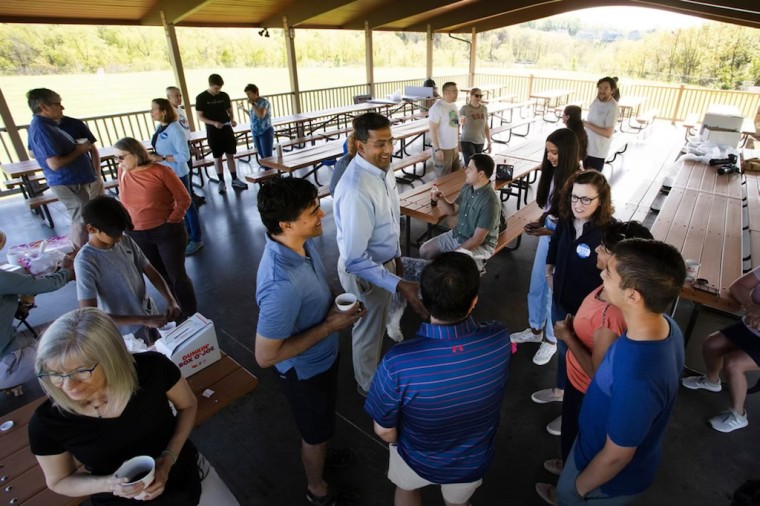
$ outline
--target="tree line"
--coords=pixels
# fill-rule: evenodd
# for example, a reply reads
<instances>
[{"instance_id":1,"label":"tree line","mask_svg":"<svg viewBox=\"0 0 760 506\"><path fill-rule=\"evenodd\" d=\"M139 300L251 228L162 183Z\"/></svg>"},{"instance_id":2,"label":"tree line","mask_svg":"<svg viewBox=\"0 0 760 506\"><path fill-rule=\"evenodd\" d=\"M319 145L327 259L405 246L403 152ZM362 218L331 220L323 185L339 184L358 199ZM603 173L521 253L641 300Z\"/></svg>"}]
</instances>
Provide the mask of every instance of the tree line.
<instances>
[{"instance_id":1,"label":"tree line","mask_svg":"<svg viewBox=\"0 0 760 506\"><path fill-rule=\"evenodd\" d=\"M478 71L509 65L521 65L529 68L567 70L668 82L678 82L728 89L760 85L760 30L712 22L700 26L675 30L658 30L643 35L641 39L605 42L580 39L573 36L582 27L576 24L544 31L535 22L477 34ZM127 72L164 69L169 66L166 39L161 27L81 26L0 24L0 73L8 75L108 72ZM270 30L271 38L260 37L255 29L177 28L177 35L185 68L285 67L286 59L282 30ZM297 64L308 66L352 66L364 64L364 33L357 31L339 31L296 30ZM374 37L374 63L380 67L419 66L425 59L425 33L375 32ZM469 58L469 45L443 34L435 34L434 64L444 66L464 66Z\"/></svg>"}]
</instances>

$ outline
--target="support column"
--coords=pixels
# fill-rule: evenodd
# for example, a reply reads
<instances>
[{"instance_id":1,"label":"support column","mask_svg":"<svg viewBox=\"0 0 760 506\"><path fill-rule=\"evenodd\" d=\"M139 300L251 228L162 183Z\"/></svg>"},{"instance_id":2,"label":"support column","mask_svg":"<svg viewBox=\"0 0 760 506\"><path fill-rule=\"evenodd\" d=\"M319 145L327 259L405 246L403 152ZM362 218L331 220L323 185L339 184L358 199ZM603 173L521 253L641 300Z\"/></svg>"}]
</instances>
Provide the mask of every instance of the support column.
<instances>
[{"instance_id":1,"label":"support column","mask_svg":"<svg viewBox=\"0 0 760 506\"><path fill-rule=\"evenodd\" d=\"M470 48L469 75L468 82L468 86L471 88L475 86L475 74L477 53L476 38L476 30L474 26L472 29L472 38Z\"/></svg>"},{"instance_id":2,"label":"support column","mask_svg":"<svg viewBox=\"0 0 760 506\"><path fill-rule=\"evenodd\" d=\"M298 80L297 67L294 39L296 30L288 25L287 17L283 17L283 24L286 46L286 51L288 67L291 89L293 94L291 95L293 114L301 113L300 89Z\"/></svg>"},{"instance_id":3,"label":"support column","mask_svg":"<svg viewBox=\"0 0 760 506\"><path fill-rule=\"evenodd\" d=\"M365 55L366 79L369 86L369 94L375 99L374 63L373 62L373 42L372 31L369 26L369 22L365 20Z\"/></svg>"},{"instance_id":4,"label":"support column","mask_svg":"<svg viewBox=\"0 0 760 506\"><path fill-rule=\"evenodd\" d=\"M12 143L18 159L18 161L25 161L29 160L29 157L16 125L1 89L0 90L0 118L1 118Z\"/></svg>"},{"instance_id":5,"label":"support column","mask_svg":"<svg viewBox=\"0 0 760 506\"><path fill-rule=\"evenodd\" d=\"M433 70L433 35L431 25L427 24L427 34L426 43L427 41L426 50L426 75L428 78L432 78Z\"/></svg>"},{"instance_id":6,"label":"support column","mask_svg":"<svg viewBox=\"0 0 760 506\"><path fill-rule=\"evenodd\" d=\"M175 25L167 23L162 10L161 17L167 40L169 58L173 69L175 80L182 94L183 101L190 130L195 132L195 116L193 113L191 105L192 101L188 90L181 58L180 51L176 36Z\"/></svg>"}]
</instances>

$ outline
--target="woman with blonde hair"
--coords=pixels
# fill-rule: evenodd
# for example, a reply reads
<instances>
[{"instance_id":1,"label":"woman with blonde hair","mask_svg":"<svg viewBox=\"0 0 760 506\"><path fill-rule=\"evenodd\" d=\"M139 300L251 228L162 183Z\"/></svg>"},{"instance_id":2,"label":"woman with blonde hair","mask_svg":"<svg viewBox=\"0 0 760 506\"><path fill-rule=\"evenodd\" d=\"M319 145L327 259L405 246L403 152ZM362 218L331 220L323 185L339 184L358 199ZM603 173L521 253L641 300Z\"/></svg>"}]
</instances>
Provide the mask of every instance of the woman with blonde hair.
<instances>
[{"instance_id":1,"label":"woman with blonde hair","mask_svg":"<svg viewBox=\"0 0 760 506\"><path fill-rule=\"evenodd\" d=\"M29 423L30 449L37 457L49 488L58 494L74 497L90 496L93 505L134 505L132 499L149 500L151 505L198 505L201 490L197 451L188 437L193 427L197 410L197 400L176 365L159 353L149 352L130 355L115 324L105 313L95 308L82 308L63 315L52 324L40 339L34 370L49 398L37 408ZM139 455L149 455L156 460L155 477L151 484L126 485L127 479L116 477L114 473L124 461ZM177 409L175 417L169 402ZM80 471L77 461L85 467Z\"/></svg>"}]
</instances>

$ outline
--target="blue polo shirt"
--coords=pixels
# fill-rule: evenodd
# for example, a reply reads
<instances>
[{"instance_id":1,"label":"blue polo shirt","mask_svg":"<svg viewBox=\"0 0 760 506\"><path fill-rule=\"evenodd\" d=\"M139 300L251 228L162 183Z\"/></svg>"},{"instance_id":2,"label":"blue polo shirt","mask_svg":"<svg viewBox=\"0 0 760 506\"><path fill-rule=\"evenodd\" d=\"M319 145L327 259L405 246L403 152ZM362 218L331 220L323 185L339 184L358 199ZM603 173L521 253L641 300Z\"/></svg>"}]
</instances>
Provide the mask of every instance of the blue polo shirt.
<instances>
[{"instance_id":1,"label":"blue polo shirt","mask_svg":"<svg viewBox=\"0 0 760 506\"><path fill-rule=\"evenodd\" d=\"M265 248L259 266L257 276L256 301L259 308L259 316L256 333L269 339L286 339L303 332L323 322L333 303L333 297L329 287L325 270L311 238L304 244L308 256L304 257L267 236ZM307 379L325 371L336 361L339 345L337 331L296 356L275 364L276 369L283 374L294 367L299 380Z\"/></svg>"},{"instance_id":2,"label":"blue polo shirt","mask_svg":"<svg viewBox=\"0 0 760 506\"><path fill-rule=\"evenodd\" d=\"M579 433L576 441L574 457L578 469L582 471L603 448L608 436L617 446L637 448L632 461L612 479L601 486L601 491L605 494L614 496L638 494L647 489L653 482L660 463L665 432L673 410L679 387L679 379L684 366L684 347L683 336L675 321L663 314L671 328L668 337L660 341L633 341L625 333L611 346L600 365L585 395L579 418Z\"/></svg>"},{"instance_id":3,"label":"blue polo shirt","mask_svg":"<svg viewBox=\"0 0 760 506\"><path fill-rule=\"evenodd\" d=\"M398 429L398 450L401 457L420 476L431 482L440 484L473 482L483 477L493 456L495 434L499 423L501 401L506 385L512 350L508 331L499 323L478 324L471 317L456 325L437 325L422 323L417 338L396 344L384 357L375 374L364 408L380 426Z\"/></svg>"},{"instance_id":4,"label":"blue polo shirt","mask_svg":"<svg viewBox=\"0 0 760 506\"><path fill-rule=\"evenodd\" d=\"M62 167L56 171L52 170L47 164L47 158L66 155L75 149L75 138L87 137L92 142L96 142L95 138L82 121L63 116L60 125L53 120L35 114L29 126L28 134L29 138L29 146L33 152L35 158L40 165L50 186L86 184L95 181L96 174L93 170L91 160L88 154L82 154L67 166Z\"/></svg>"}]
</instances>

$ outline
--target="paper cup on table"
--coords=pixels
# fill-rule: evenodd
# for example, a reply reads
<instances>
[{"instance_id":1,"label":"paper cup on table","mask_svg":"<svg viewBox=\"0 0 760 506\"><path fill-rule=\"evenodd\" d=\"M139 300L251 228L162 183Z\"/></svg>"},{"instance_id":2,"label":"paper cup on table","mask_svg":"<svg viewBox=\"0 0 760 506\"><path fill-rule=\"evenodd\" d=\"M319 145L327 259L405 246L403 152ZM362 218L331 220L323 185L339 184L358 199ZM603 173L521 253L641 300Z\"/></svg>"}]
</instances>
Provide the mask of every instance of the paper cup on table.
<instances>
[{"instance_id":1,"label":"paper cup on table","mask_svg":"<svg viewBox=\"0 0 760 506\"><path fill-rule=\"evenodd\" d=\"M155 471L155 460L149 456L138 456L124 462L115 473L117 477L129 479L125 486L134 485L141 482L146 488L153 482ZM141 500L145 494L139 494L135 499Z\"/></svg>"},{"instance_id":2,"label":"paper cup on table","mask_svg":"<svg viewBox=\"0 0 760 506\"><path fill-rule=\"evenodd\" d=\"M7 254L7 263L14 266L18 266L20 265L20 261L24 256L23 254L17 251L10 250Z\"/></svg>"},{"instance_id":3,"label":"paper cup on table","mask_svg":"<svg viewBox=\"0 0 760 506\"><path fill-rule=\"evenodd\" d=\"M353 294L349 293L345 293L336 297L335 302L336 305L340 311L345 312L349 311L355 307L358 303L358 298Z\"/></svg>"},{"instance_id":4,"label":"paper cup on table","mask_svg":"<svg viewBox=\"0 0 760 506\"><path fill-rule=\"evenodd\" d=\"M701 264L698 260L686 259L685 262L687 274L687 278L694 281L697 277L698 272Z\"/></svg>"}]
</instances>

